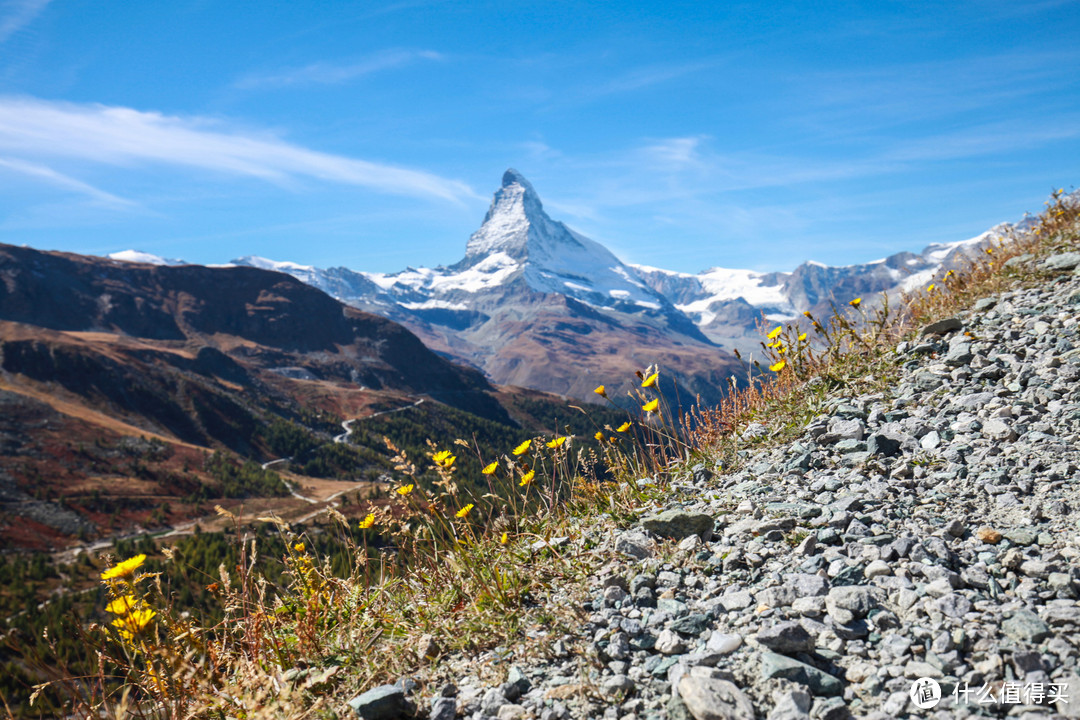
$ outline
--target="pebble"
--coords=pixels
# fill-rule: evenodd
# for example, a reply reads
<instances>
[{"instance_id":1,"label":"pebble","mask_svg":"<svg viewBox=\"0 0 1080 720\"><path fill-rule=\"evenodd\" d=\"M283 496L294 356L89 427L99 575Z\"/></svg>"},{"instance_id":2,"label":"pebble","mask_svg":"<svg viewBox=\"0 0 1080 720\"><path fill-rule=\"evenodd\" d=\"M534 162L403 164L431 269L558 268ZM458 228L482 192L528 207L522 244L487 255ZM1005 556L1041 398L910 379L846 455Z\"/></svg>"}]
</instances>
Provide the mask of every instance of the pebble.
<instances>
[{"instance_id":1,"label":"pebble","mask_svg":"<svg viewBox=\"0 0 1080 720\"><path fill-rule=\"evenodd\" d=\"M570 542L571 549L605 558L583 603L581 627L556 641L552 656L522 665L509 683L510 663L487 662L493 671L506 666L507 680L482 688L466 663L455 680L461 691L428 704L433 720L453 717L624 720L767 718L771 720L843 720L847 718L969 717L980 710L952 704L951 687L1021 680L1064 682L1080 668L1080 390L1080 274L1056 274L1053 279L978 300L971 311L926 326L922 337L896 347L897 373L887 386L831 390L798 438L770 448L769 429L761 425L734 468L700 462L630 530L602 531L585 526ZM939 680L945 697L936 710L918 711L910 701L910 683L921 676ZM1038 267L1080 268L1067 257ZM555 602L578 603L555 588ZM1075 707L1058 708L1064 717L1080 716ZM1015 710L1020 717L1036 717L1034 709ZM443 653L439 665L453 667Z\"/></svg>"}]
</instances>

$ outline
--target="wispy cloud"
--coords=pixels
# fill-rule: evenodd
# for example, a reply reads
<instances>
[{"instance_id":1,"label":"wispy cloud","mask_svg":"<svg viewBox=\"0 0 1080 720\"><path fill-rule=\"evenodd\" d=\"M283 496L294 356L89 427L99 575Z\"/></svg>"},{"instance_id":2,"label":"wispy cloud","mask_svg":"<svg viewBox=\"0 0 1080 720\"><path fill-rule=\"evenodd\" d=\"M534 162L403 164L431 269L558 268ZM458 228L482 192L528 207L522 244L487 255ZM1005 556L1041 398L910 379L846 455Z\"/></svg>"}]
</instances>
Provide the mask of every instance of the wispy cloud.
<instances>
[{"instance_id":1,"label":"wispy cloud","mask_svg":"<svg viewBox=\"0 0 1080 720\"><path fill-rule=\"evenodd\" d=\"M600 84L589 88L589 93L602 95L636 91L640 89L668 82L700 71L714 68L720 64L722 60L715 58L710 58L677 64L660 64L636 68Z\"/></svg>"},{"instance_id":2,"label":"wispy cloud","mask_svg":"<svg viewBox=\"0 0 1080 720\"><path fill-rule=\"evenodd\" d=\"M34 20L52 0L9 0L0 6L0 43L2 43Z\"/></svg>"},{"instance_id":3,"label":"wispy cloud","mask_svg":"<svg viewBox=\"0 0 1080 720\"><path fill-rule=\"evenodd\" d=\"M89 184L61 173L45 165L14 159L0 158L0 168L32 178L60 188L82 194L107 205L121 207L135 207L137 203L104 191Z\"/></svg>"},{"instance_id":4,"label":"wispy cloud","mask_svg":"<svg viewBox=\"0 0 1080 720\"><path fill-rule=\"evenodd\" d=\"M428 50L395 50L379 53L359 61L348 63L315 63L295 68L289 68L269 73L248 75L241 78L235 83L236 87L243 89L313 85L331 85L342 84L381 71L396 68L419 61L440 61L445 59L443 55L437 52Z\"/></svg>"},{"instance_id":5,"label":"wispy cloud","mask_svg":"<svg viewBox=\"0 0 1080 720\"><path fill-rule=\"evenodd\" d=\"M268 133L255 133L234 128L222 121L198 117L180 117L122 107L45 101L33 98L0 96L0 151L23 162L41 162L42 157L115 166L161 165L203 170L285 184L304 178L363 187L386 193L438 198L455 202L479 197L466 183L425 172L316 151L283 140Z\"/></svg>"}]
</instances>

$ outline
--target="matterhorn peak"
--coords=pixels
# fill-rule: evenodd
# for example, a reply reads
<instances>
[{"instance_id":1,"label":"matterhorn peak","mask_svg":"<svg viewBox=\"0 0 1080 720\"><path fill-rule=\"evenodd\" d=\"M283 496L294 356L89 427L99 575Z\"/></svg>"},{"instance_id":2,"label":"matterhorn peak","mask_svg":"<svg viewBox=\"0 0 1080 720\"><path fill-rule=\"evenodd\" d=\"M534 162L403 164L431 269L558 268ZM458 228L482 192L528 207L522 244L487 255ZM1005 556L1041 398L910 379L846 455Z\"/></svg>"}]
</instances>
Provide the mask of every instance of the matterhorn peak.
<instances>
[{"instance_id":1,"label":"matterhorn peak","mask_svg":"<svg viewBox=\"0 0 1080 720\"><path fill-rule=\"evenodd\" d=\"M469 239L466 249L465 263L470 264L497 253L503 253L511 259L520 262L538 259L537 254L540 245L563 244L580 246L573 234L563 224L552 220L544 210L538 194L526 178L517 170L510 168L504 173L501 186L494 194L493 200L482 225ZM539 255L546 255L555 248L547 247Z\"/></svg>"}]
</instances>

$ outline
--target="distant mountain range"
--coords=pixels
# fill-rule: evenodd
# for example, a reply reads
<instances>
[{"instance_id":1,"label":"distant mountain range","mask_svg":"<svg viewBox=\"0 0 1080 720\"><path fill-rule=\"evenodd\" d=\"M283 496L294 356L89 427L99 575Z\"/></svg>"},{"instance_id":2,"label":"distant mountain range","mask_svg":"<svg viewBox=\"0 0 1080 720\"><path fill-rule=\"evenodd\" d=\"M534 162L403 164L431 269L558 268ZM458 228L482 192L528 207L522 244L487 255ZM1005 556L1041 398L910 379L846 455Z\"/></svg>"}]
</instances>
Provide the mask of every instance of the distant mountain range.
<instances>
[{"instance_id":1,"label":"distant mountain range","mask_svg":"<svg viewBox=\"0 0 1080 720\"><path fill-rule=\"evenodd\" d=\"M969 240L928 246L920 253L902 252L868 264L841 266L804 262L793 271L765 273L715 267L695 275L624 263L607 249L548 216L535 189L520 173L508 169L480 228L467 240L464 259L448 267L410 269L392 274L366 272L340 267L324 269L252 256L235 259L231 264L284 272L348 304L402 323L438 353L480 369L495 383L519 385L587 400L598 383L614 387L629 385L634 371L657 362L679 384L684 401L697 395L710 404L724 395L730 376L744 376L732 350L748 355L759 347L758 323L799 319L803 311L822 313L853 298L906 291L926 284L946 268L954 267L988 243L1007 236L1013 226L1005 223ZM130 251L112 256L116 259L163 264L178 262Z\"/></svg>"},{"instance_id":2,"label":"distant mountain range","mask_svg":"<svg viewBox=\"0 0 1080 720\"><path fill-rule=\"evenodd\" d=\"M173 522L199 512L200 499L259 495L266 487L233 487L206 468L207 452L221 448L260 462L305 453L277 470L354 480L374 478L393 464L382 438L390 429L366 437L356 425L345 449L341 420L376 417L381 411L408 408L417 425L400 436L449 443L458 432L503 433L506 445L519 435L553 428L582 416L558 398L533 391L493 387L481 373L438 356L400 324L343 304L288 275L250 267L166 266L35 250L0 244L0 546L46 548L64 544L74 536ZM405 428L406 413L389 416Z\"/></svg>"}]
</instances>

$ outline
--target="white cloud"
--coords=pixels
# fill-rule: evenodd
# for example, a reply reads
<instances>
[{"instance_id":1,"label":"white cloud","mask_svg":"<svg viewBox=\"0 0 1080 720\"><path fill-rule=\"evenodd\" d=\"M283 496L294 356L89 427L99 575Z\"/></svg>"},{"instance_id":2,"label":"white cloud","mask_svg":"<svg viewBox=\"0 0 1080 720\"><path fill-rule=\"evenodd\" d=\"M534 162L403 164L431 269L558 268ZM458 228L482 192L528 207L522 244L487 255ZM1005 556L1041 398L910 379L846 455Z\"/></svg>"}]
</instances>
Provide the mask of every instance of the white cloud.
<instances>
[{"instance_id":1,"label":"white cloud","mask_svg":"<svg viewBox=\"0 0 1080 720\"><path fill-rule=\"evenodd\" d=\"M263 87L283 87L301 85L312 85L341 84L377 72L398 67L420 60L442 61L444 57L439 53L430 51L397 50L380 53L355 63L342 64L326 63L316 63L266 74L254 74L242 77L236 83L237 87L247 89Z\"/></svg>"},{"instance_id":2,"label":"white cloud","mask_svg":"<svg viewBox=\"0 0 1080 720\"><path fill-rule=\"evenodd\" d=\"M31 22L44 10L51 0L8 0L0 10L3 15L0 19L0 43L2 43Z\"/></svg>"},{"instance_id":3,"label":"white cloud","mask_svg":"<svg viewBox=\"0 0 1080 720\"><path fill-rule=\"evenodd\" d=\"M198 117L180 117L122 107L45 101L33 98L0 96L0 152L26 162L41 162L43 157L116 166L162 165L211 171L227 175L251 177L282 184L305 178L364 187L387 193L436 198L458 202L479 197L467 184L422 171L396 167L307 149L266 133L254 133L228 127L224 122Z\"/></svg>"},{"instance_id":4,"label":"white cloud","mask_svg":"<svg viewBox=\"0 0 1080 720\"><path fill-rule=\"evenodd\" d=\"M108 205L130 207L137 205L129 200L112 194L59 172L45 165L7 158L0 158L0 168L24 175L61 188L83 194Z\"/></svg>"}]
</instances>

